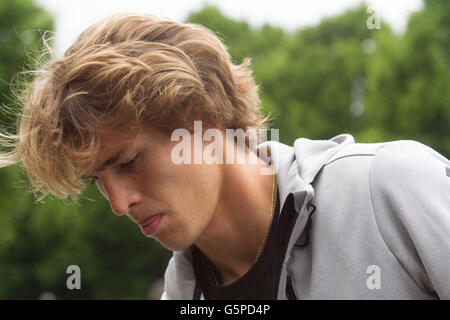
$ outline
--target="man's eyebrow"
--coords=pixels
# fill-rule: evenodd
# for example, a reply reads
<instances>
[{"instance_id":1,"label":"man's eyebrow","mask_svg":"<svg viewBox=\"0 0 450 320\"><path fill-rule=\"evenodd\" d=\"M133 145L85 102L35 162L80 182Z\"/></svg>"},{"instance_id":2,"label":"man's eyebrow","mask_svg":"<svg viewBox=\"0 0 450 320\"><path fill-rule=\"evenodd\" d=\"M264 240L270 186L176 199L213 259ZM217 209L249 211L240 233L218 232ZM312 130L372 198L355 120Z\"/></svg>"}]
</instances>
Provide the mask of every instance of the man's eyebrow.
<instances>
[{"instance_id":1,"label":"man's eyebrow","mask_svg":"<svg viewBox=\"0 0 450 320\"><path fill-rule=\"evenodd\" d=\"M120 158L125 148L122 149L116 152L110 157L105 161L104 161L100 167L95 170L99 172L106 170L105 169L108 167L116 163Z\"/></svg>"}]
</instances>

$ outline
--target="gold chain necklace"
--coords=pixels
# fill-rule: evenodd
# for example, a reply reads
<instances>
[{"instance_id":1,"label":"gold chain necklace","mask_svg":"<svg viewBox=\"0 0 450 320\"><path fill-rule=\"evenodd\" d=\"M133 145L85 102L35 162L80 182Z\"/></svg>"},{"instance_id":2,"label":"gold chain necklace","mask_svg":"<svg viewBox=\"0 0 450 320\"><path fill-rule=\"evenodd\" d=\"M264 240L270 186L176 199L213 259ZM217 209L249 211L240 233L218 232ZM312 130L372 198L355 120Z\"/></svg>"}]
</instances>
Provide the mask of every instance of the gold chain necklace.
<instances>
[{"instance_id":1,"label":"gold chain necklace","mask_svg":"<svg viewBox=\"0 0 450 320\"><path fill-rule=\"evenodd\" d=\"M270 218L266 233L265 234L263 241L259 248L258 253L255 260L255 264L259 258L261 254L262 250L264 246L269 232L271 223L273 218L274 204L274 198L276 186L276 174L274 174L273 177L272 194L272 198L270 210Z\"/></svg>"}]
</instances>

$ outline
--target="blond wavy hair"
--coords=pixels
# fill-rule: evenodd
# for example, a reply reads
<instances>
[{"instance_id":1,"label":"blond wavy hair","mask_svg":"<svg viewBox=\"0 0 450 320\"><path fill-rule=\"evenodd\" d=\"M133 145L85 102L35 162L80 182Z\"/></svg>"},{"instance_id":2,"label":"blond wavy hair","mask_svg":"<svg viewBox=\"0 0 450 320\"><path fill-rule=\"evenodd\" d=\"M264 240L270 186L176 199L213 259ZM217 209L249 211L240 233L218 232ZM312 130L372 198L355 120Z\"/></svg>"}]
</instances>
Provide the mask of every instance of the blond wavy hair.
<instances>
[{"instance_id":1,"label":"blond wavy hair","mask_svg":"<svg viewBox=\"0 0 450 320\"><path fill-rule=\"evenodd\" d=\"M201 120L213 127L238 129L265 128L269 118L261 113L257 86L249 69L250 59L246 57L240 65L233 64L226 47L212 31L200 25L178 22L148 14L116 14L93 25L83 32L61 58L52 58L37 69L31 82L26 88L21 110L18 115L17 134L0 133L0 146L13 148L0 155L0 168L16 163L21 163L39 202L49 194L61 199L76 199L87 184L82 178L93 168L94 160L100 152L100 134L125 127L131 132L133 127L151 127L167 133L177 128L186 128L192 132L194 120Z\"/></svg>"}]
</instances>

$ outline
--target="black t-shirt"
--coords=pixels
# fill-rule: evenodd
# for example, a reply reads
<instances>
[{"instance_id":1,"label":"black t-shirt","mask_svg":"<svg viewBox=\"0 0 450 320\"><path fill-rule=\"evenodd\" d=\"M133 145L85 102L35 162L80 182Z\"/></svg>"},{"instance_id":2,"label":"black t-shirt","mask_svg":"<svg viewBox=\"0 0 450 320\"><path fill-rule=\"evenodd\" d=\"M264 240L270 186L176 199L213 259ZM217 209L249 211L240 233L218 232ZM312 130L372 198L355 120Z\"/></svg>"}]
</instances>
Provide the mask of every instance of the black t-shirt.
<instances>
[{"instance_id":1,"label":"black t-shirt","mask_svg":"<svg viewBox=\"0 0 450 320\"><path fill-rule=\"evenodd\" d=\"M266 243L260 257L245 275L231 284L224 286L218 286L212 273L212 265L204 254L194 245L192 247L194 272L196 280L196 288L193 299L199 299L201 291L207 300L224 300L228 299L251 300L261 300L268 299L272 300L277 298L280 274L283 261L288 243L297 214L294 208L294 198L292 193L287 197L281 213L279 213L280 201L278 191L277 194L276 206Z\"/></svg>"}]
</instances>

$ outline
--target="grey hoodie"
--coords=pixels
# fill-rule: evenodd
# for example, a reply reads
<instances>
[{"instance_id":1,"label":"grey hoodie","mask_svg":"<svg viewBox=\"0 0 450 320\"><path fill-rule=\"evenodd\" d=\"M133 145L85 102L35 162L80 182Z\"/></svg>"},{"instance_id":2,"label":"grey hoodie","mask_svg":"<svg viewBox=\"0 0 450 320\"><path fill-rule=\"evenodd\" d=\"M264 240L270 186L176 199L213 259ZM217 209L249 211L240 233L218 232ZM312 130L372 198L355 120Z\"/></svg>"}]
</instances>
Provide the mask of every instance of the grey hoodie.
<instances>
[{"instance_id":1,"label":"grey hoodie","mask_svg":"<svg viewBox=\"0 0 450 320\"><path fill-rule=\"evenodd\" d=\"M269 148L271 157L263 159L272 162L276 170L281 210L288 195L293 193L295 210L299 213L289 241L281 272L277 299L287 299L287 287L296 299L450 299L450 161L434 150L416 141L407 140L378 143L356 143L350 134L342 134L327 140L297 139L292 147L273 141L269 141L259 145L258 149ZM192 299L195 285L190 249L174 251L166 270L163 299Z\"/></svg>"}]
</instances>

